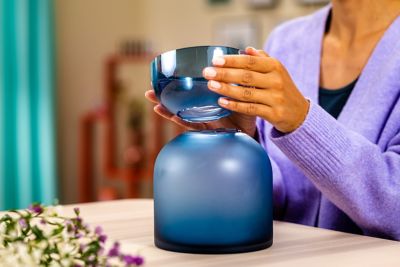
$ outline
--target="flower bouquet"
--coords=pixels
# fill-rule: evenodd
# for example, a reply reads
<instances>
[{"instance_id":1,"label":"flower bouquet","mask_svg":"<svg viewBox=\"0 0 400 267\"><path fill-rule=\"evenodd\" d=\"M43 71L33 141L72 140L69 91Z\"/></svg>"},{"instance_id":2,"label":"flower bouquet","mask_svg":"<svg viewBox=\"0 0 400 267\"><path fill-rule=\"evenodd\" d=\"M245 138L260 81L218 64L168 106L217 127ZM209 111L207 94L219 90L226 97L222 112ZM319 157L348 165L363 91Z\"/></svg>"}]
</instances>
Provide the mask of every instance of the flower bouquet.
<instances>
[{"instance_id":1,"label":"flower bouquet","mask_svg":"<svg viewBox=\"0 0 400 267\"><path fill-rule=\"evenodd\" d=\"M84 222L80 214L79 208L74 208L74 217L65 217L60 215L58 211L59 207L48 206L48 207L38 204L34 204L25 210L12 210L8 212L0 218L0 266L8 267L31 266L46 266L55 267L72 266L76 267L85 266L102 266L106 267L129 266L138 266L143 265L144 259L138 255L133 255L122 253L119 242L115 242L111 245L107 243L107 237L100 226L92 228Z\"/></svg>"}]
</instances>

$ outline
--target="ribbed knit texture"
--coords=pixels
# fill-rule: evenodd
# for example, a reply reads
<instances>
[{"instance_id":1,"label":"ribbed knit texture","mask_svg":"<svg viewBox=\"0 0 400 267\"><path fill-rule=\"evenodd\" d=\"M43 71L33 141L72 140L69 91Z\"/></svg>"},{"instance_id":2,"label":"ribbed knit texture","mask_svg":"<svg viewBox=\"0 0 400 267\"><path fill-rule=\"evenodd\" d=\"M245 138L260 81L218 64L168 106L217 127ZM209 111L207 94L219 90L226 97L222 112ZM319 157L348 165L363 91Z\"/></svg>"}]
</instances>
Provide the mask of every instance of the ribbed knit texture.
<instances>
[{"instance_id":1,"label":"ribbed knit texture","mask_svg":"<svg viewBox=\"0 0 400 267\"><path fill-rule=\"evenodd\" d=\"M396 19L388 29L376 47L362 73L353 91L337 120L317 105L321 48L325 26L325 22L330 10L330 5L312 15L285 23L272 32L264 48L270 55L280 60L286 67L297 86L310 101L310 108L306 118L302 125L292 133L282 134L261 118L257 120L260 141L270 156L274 169L274 201L275 215L277 219L343 231L400 240L400 48L400 18Z\"/></svg>"},{"instance_id":2,"label":"ribbed knit texture","mask_svg":"<svg viewBox=\"0 0 400 267\"><path fill-rule=\"evenodd\" d=\"M300 128L288 135L281 135L274 127L271 131L271 138L280 149L287 155L289 155L291 160L297 163L302 170L315 177L320 178L335 174L340 167L344 164L344 159L343 154L348 152L349 144L344 134L337 134L342 130L340 125L335 123L335 119L325 112L317 105L311 102L309 113L306 120ZM313 165L306 164L311 161ZM325 159L328 155L329 160ZM325 182L330 182L325 180Z\"/></svg>"}]
</instances>

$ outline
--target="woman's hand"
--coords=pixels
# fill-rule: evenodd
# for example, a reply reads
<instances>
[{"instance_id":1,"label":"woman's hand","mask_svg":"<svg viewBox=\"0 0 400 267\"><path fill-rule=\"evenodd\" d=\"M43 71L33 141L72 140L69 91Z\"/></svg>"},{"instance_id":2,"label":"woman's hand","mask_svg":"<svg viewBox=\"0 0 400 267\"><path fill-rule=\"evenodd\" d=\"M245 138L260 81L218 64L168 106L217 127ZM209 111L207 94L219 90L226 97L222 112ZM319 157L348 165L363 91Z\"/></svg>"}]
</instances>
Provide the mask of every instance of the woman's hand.
<instances>
[{"instance_id":1,"label":"woman's hand","mask_svg":"<svg viewBox=\"0 0 400 267\"><path fill-rule=\"evenodd\" d=\"M253 137L255 134L256 128L255 121L255 117L233 112L229 117L223 118L219 120L206 123L192 123L184 121L175 115L171 113L165 108L161 105L155 95L154 90L148 90L145 94L146 98L152 102L156 104L154 111L163 117L174 122L175 123L184 127L184 128L196 130L212 129L223 128L232 128L239 129L244 132Z\"/></svg>"},{"instance_id":2,"label":"woman's hand","mask_svg":"<svg viewBox=\"0 0 400 267\"><path fill-rule=\"evenodd\" d=\"M268 56L264 51L251 48L246 48L246 55L228 55L214 58L213 63L214 67L208 67L204 69L203 74L205 78L209 80L208 85L209 89L219 94L226 96L219 99L219 105L225 108L235 112L251 116L258 116L270 122L279 131L285 133L291 132L298 128L303 122L308 112L309 103L299 91L286 70L279 61Z\"/></svg>"}]
</instances>

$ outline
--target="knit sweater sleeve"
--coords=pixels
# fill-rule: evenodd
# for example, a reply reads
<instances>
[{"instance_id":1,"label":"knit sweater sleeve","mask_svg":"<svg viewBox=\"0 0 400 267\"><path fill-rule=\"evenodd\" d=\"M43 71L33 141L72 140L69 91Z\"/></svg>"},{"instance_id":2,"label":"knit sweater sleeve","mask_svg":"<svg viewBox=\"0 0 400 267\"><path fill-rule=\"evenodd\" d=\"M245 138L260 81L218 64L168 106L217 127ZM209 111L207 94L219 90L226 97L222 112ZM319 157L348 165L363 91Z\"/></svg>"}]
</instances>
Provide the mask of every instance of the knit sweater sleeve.
<instances>
[{"instance_id":1,"label":"knit sweater sleeve","mask_svg":"<svg viewBox=\"0 0 400 267\"><path fill-rule=\"evenodd\" d=\"M295 163L323 194L348 215L368 235L383 236L394 239L400 240L400 128L385 150L384 150L361 135L346 128L316 104L312 102L306 119L300 127L293 132L285 135L273 128L270 133L270 138L291 161Z\"/></svg>"},{"instance_id":2,"label":"knit sweater sleeve","mask_svg":"<svg viewBox=\"0 0 400 267\"><path fill-rule=\"evenodd\" d=\"M278 164L270 154L269 157L271 164L273 176L273 195L274 215L274 219L281 219L285 204L286 197L286 193L282 175L280 168ZM267 143L265 139L269 137L265 135L265 122L262 118L257 118L257 123L258 137L260 143L268 153Z\"/></svg>"}]
</instances>

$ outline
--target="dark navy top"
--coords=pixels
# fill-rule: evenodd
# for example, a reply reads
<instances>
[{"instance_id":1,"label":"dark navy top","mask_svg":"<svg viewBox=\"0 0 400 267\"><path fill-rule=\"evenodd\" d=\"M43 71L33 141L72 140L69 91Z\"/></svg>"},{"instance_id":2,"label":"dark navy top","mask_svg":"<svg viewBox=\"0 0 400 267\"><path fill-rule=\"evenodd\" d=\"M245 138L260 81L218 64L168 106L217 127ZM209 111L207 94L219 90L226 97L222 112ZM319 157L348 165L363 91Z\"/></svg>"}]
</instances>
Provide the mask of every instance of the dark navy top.
<instances>
[{"instance_id":1,"label":"dark navy top","mask_svg":"<svg viewBox=\"0 0 400 267\"><path fill-rule=\"evenodd\" d=\"M320 87L319 90L319 105L326 111L335 118L337 118L342 110L348 99L358 79L358 78L351 83L339 89L331 90Z\"/></svg>"}]
</instances>

